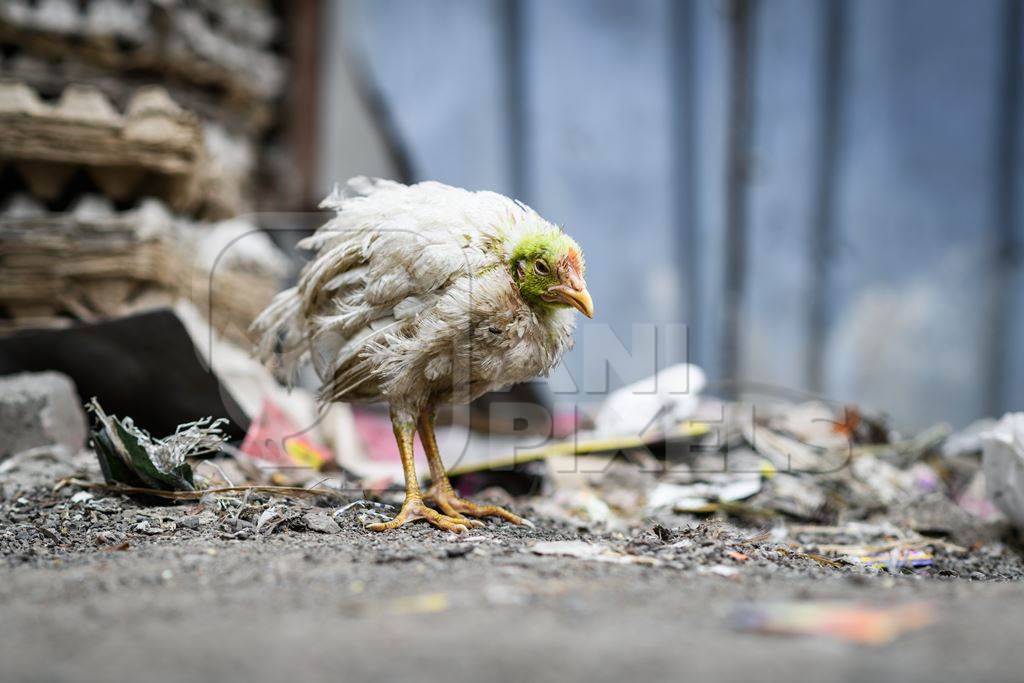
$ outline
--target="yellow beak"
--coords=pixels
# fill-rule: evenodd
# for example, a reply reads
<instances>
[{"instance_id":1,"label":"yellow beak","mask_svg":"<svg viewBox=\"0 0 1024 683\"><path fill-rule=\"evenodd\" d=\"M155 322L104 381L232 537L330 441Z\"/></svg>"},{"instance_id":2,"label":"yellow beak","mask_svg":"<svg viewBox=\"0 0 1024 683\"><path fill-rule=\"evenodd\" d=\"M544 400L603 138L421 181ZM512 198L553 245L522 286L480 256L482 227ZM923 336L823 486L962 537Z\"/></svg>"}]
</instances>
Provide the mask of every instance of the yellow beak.
<instances>
[{"instance_id":1,"label":"yellow beak","mask_svg":"<svg viewBox=\"0 0 1024 683\"><path fill-rule=\"evenodd\" d=\"M551 287L548 291L567 304L575 308L589 318L593 318L594 312L593 300L585 285L579 290L563 284Z\"/></svg>"}]
</instances>

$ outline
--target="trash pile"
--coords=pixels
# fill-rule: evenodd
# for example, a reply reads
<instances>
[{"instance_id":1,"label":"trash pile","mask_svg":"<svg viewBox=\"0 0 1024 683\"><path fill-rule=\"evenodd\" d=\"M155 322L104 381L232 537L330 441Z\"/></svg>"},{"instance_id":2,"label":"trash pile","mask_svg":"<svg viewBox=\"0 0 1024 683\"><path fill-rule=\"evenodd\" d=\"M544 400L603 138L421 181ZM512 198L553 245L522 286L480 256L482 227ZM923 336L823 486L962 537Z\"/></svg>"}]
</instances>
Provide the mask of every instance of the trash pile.
<instances>
[{"instance_id":1,"label":"trash pile","mask_svg":"<svg viewBox=\"0 0 1024 683\"><path fill-rule=\"evenodd\" d=\"M463 495L508 496L532 485L532 494L518 500L535 515L575 533L633 533L645 529L675 529L716 520L756 532L824 565L843 565L895 572L932 566L936 553L964 555L1007 538L1008 522L1019 526L1021 448L1020 416L1012 415L974 437L971 429L955 435L942 425L911 438L902 438L880 420L862 416L856 409L815 402L756 405L701 396L682 420L663 425L654 436L610 439L599 426L516 457L476 461L452 478ZM296 409L286 394L263 395L260 411L236 447L221 430L226 421L202 420L179 426L170 437L158 439L134 426L130 417L114 418L94 399L89 407L95 418L91 441L110 489L124 493L197 500L207 491L240 494L248 487L271 496L324 495L338 504L356 502L355 512L365 521L400 498L400 476L380 478L384 469L360 473L358 456L351 468L329 429L304 429L285 411ZM535 549L539 553L566 554L613 562L633 561L599 546L570 543ZM338 405L343 417L333 432L347 434L358 452L361 417ZM1000 475L987 498L983 488L987 471ZM205 466L199 484L193 476L192 464ZM274 507L281 514L289 507L284 499ZM298 402L313 399L300 393Z\"/></svg>"},{"instance_id":2,"label":"trash pile","mask_svg":"<svg viewBox=\"0 0 1024 683\"><path fill-rule=\"evenodd\" d=\"M690 416L671 428L676 433L688 428L689 438L667 438L656 448L617 448L614 454L592 455L585 463L566 463L555 457L546 460L555 491L572 489L577 497L601 501L590 505L591 521L637 518L661 512L704 514L717 512L751 520L784 517L805 523L834 524L852 520L867 520L905 503L909 497L936 491L943 486L940 473L923 461L947 431L942 427L912 439L901 439L881 423L863 417L855 408L829 405L823 402L755 404L705 399L696 405ZM628 488L633 496L621 495Z\"/></svg>"},{"instance_id":3,"label":"trash pile","mask_svg":"<svg viewBox=\"0 0 1024 683\"><path fill-rule=\"evenodd\" d=\"M531 494L525 501L536 516L558 522L561 528L585 534L631 534L655 524L671 529L716 520L739 528L768 532L772 541L831 566L850 566L895 573L935 566L935 557L1000 556L1013 536L1013 526L1021 527L1020 507L1024 490L1024 420L1011 414L997 424L988 420L957 433L942 423L913 436L902 436L880 417L862 413L857 407L817 400L796 401L762 397L727 401L699 393L706 383L699 368L682 364L613 394L594 411L588 426L566 439L528 448L507 437L464 439L460 462L451 471L460 494L470 496L499 487L507 493ZM603 547L584 544L549 551L605 561L629 561ZM985 481L995 473L999 480L985 493ZM501 457L493 457L495 442L507 448ZM448 436L459 436L457 427L449 427Z\"/></svg>"},{"instance_id":4,"label":"trash pile","mask_svg":"<svg viewBox=\"0 0 1024 683\"><path fill-rule=\"evenodd\" d=\"M484 555L495 552L604 566L637 566L689 572L725 581L762 580L775 575L808 578L894 574L986 580L1024 579L1024 559L1012 547L1014 474L1005 474L994 498L983 491L986 470L1009 471L1020 466L1019 415L954 433L942 426L903 439L880 420L819 401L758 405L698 395L686 414L640 437L601 432L599 409L590 428L514 457L475 461L453 479L461 494L510 507L536 521L537 530L493 524L435 552ZM39 419L19 437L18 452L0 455L0 517L15 525L0 540L20 560L78 548L116 550L154 540L196 536L224 541L266 540L284 533L373 536L363 526L393 515L402 496L399 476L381 479L383 468L362 474L346 466L345 448L325 437L332 429L296 429L287 394L262 396L261 411L242 435L230 435L231 422L210 417L189 420L164 433L142 429L129 412L114 412L95 399L87 402L92 423L86 451L82 449L85 418L65 419L82 404L72 382L56 373L0 378L0 428L8 429L31 413ZM833 636L869 645L884 642L904 630L899 621L907 615L860 604L809 612L797 606L761 604L737 615L738 628L760 632L832 632L834 613L848 610L858 629ZM419 555L398 552L383 540L371 542L374 563L408 561ZM339 406L346 418L334 430L358 441L360 417ZM405 532L429 546L432 528ZM54 430L55 419L70 428Z\"/></svg>"}]
</instances>

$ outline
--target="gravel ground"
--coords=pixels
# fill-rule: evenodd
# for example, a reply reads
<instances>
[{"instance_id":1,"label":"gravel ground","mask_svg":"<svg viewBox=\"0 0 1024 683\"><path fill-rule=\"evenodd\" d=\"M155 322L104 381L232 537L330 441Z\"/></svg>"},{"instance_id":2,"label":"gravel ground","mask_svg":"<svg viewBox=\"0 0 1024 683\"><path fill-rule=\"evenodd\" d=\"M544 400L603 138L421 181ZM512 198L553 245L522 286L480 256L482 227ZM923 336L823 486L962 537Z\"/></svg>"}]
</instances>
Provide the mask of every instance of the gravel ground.
<instances>
[{"instance_id":1,"label":"gravel ground","mask_svg":"<svg viewBox=\"0 0 1024 683\"><path fill-rule=\"evenodd\" d=\"M245 503L209 503L151 507L117 496L85 495L70 486L53 495L52 482L82 469L41 460L0 475L0 677L3 681L234 680L391 680L400 675L450 680L539 680L691 677L848 680L899 678L905 680L1017 680L1024 665L1017 626L1024 603L1024 563L1018 553L994 542L962 553L939 551L934 567L896 573L819 562L780 543L769 534L711 521L660 519L624 533L595 533L534 514L536 530L493 522L460 537L419 523L385 535L364 531L357 507L335 516L337 501L275 501L254 495ZM928 600L936 610L936 623L881 647L867 647L813 637L779 637L737 631L735 611L744 604L777 601L853 600L889 606ZM585 541L608 549L596 560L537 553L556 541ZM516 501L515 510L531 514L530 501Z\"/></svg>"}]
</instances>

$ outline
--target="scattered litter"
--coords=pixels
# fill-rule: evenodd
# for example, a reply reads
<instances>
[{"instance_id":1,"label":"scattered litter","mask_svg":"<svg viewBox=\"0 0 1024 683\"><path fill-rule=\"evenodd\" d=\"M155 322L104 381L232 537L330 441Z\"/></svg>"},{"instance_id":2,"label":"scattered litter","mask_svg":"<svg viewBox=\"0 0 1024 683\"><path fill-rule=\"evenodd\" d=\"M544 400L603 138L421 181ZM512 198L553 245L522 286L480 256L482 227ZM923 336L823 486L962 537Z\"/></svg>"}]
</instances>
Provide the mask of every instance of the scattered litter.
<instances>
[{"instance_id":1,"label":"scattered litter","mask_svg":"<svg viewBox=\"0 0 1024 683\"><path fill-rule=\"evenodd\" d=\"M384 503L364 499L360 499L349 503L337 509L333 514L334 517L344 516L350 510L354 508L366 509L370 509L385 513L392 512L396 510L395 506Z\"/></svg>"},{"instance_id":2,"label":"scattered litter","mask_svg":"<svg viewBox=\"0 0 1024 683\"><path fill-rule=\"evenodd\" d=\"M133 530L137 533L149 535L158 535L164 531L160 525L154 525L150 520L143 520L135 525Z\"/></svg>"},{"instance_id":3,"label":"scattered litter","mask_svg":"<svg viewBox=\"0 0 1024 683\"><path fill-rule=\"evenodd\" d=\"M672 434L679 424L693 416L698 406L698 396L706 384L705 373L696 365L680 364L663 369L655 375L612 392L604 401L594 419L596 434L603 437L645 437Z\"/></svg>"},{"instance_id":4,"label":"scattered litter","mask_svg":"<svg viewBox=\"0 0 1024 683\"><path fill-rule=\"evenodd\" d=\"M375 521L386 521L392 518L397 512L398 508L395 506L370 500L360 499L349 503L336 510L331 517L335 520L348 514L350 510L357 510L356 518L359 523L364 526Z\"/></svg>"},{"instance_id":5,"label":"scattered litter","mask_svg":"<svg viewBox=\"0 0 1024 683\"><path fill-rule=\"evenodd\" d=\"M546 541L538 542L528 548L536 555L549 555L573 557L579 559L622 564L638 564L655 565L660 564L655 558L622 553L614 551L604 545L591 543L584 541L567 540L563 541Z\"/></svg>"},{"instance_id":6,"label":"scattered litter","mask_svg":"<svg viewBox=\"0 0 1024 683\"><path fill-rule=\"evenodd\" d=\"M402 615L431 614L446 611L450 606L447 594L438 592L399 598L389 601L388 610L391 614Z\"/></svg>"},{"instance_id":7,"label":"scattered litter","mask_svg":"<svg viewBox=\"0 0 1024 683\"><path fill-rule=\"evenodd\" d=\"M851 603L808 602L804 603L768 603L741 606L734 615L733 620L737 630L763 634L823 636L850 643L875 646L888 644L904 633L924 628L935 622L935 611L930 603L916 602L886 607L875 607Z\"/></svg>"},{"instance_id":8,"label":"scattered litter","mask_svg":"<svg viewBox=\"0 0 1024 683\"><path fill-rule=\"evenodd\" d=\"M283 518L280 508L277 506L270 506L261 513L256 524L255 529L257 533L261 532L268 525Z\"/></svg>"},{"instance_id":9,"label":"scattered litter","mask_svg":"<svg viewBox=\"0 0 1024 683\"><path fill-rule=\"evenodd\" d=\"M933 555L927 551L907 549L897 547L889 551L849 557L849 559L857 564L878 569L886 569L892 574L904 568L918 568L932 565L934 561Z\"/></svg>"},{"instance_id":10,"label":"scattered litter","mask_svg":"<svg viewBox=\"0 0 1024 683\"><path fill-rule=\"evenodd\" d=\"M708 567L700 567L699 572L703 574L711 574L726 578L734 578L738 576L740 572L737 568L728 566L726 565L719 564Z\"/></svg>"},{"instance_id":11,"label":"scattered litter","mask_svg":"<svg viewBox=\"0 0 1024 683\"><path fill-rule=\"evenodd\" d=\"M259 416L252 422L240 448L241 452L271 466L286 469L305 468L318 471L325 463L333 462L333 455L329 450L313 441L306 433L309 429L309 425L298 426L281 408L269 398L265 398Z\"/></svg>"},{"instance_id":12,"label":"scattered litter","mask_svg":"<svg viewBox=\"0 0 1024 683\"><path fill-rule=\"evenodd\" d=\"M716 503L745 500L757 494L762 489L762 478L758 475L745 473L737 475L712 475L705 481L684 485L661 482L649 493L648 506L653 509L669 507L678 512L705 512L714 511Z\"/></svg>"},{"instance_id":13,"label":"scattered litter","mask_svg":"<svg viewBox=\"0 0 1024 683\"><path fill-rule=\"evenodd\" d=\"M444 556L449 559L463 557L471 553L476 548L470 543L461 543L459 544L451 545L444 547Z\"/></svg>"},{"instance_id":14,"label":"scattered litter","mask_svg":"<svg viewBox=\"0 0 1024 683\"><path fill-rule=\"evenodd\" d=\"M682 421L668 435L657 431L639 436L626 436L604 437L588 431L581 431L566 440L556 440L539 447L506 440L505 454L494 458L488 454L463 457L459 464L449 470L450 476L460 476L472 473L499 472L503 474L520 474L528 476L531 472L528 468L531 464L560 457L574 457L596 455L610 456L627 451L642 451L669 443L685 447L712 432L707 425L692 421Z\"/></svg>"},{"instance_id":15,"label":"scattered litter","mask_svg":"<svg viewBox=\"0 0 1024 683\"><path fill-rule=\"evenodd\" d=\"M762 503L768 508L799 519L810 520L819 518L821 512L826 506L827 499L819 484L807 477L789 473L777 473L767 482Z\"/></svg>"},{"instance_id":16,"label":"scattered litter","mask_svg":"<svg viewBox=\"0 0 1024 683\"><path fill-rule=\"evenodd\" d=\"M983 418L972 423L964 429L950 435L942 444L941 451L943 457L952 459L957 457L982 454L985 434L993 429L998 424L996 420L989 418Z\"/></svg>"},{"instance_id":17,"label":"scattered litter","mask_svg":"<svg viewBox=\"0 0 1024 683\"><path fill-rule=\"evenodd\" d=\"M609 552L607 546L589 543L585 541L543 541L533 545L530 549L533 553L540 555L558 555L589 559L601 556Z\"/></svg>"}]
</instances>

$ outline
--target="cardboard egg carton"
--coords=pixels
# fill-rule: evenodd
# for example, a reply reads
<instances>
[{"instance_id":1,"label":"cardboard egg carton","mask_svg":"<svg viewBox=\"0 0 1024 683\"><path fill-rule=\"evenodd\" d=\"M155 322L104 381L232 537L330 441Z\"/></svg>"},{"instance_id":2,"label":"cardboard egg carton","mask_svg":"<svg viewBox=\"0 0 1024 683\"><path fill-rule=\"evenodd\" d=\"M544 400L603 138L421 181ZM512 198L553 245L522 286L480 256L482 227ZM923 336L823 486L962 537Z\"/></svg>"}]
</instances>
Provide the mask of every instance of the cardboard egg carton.
<instances>
[{"instance_id":1,"label":"cardboard egg carton","mask_svg":"<svg viewBox=\"0 0 1024 683\"><path fill-rule=\"evenodd\" d=\"M164 0L96 0L84 4L75 0L5 0L0 6L0 43L21 47L35 54L52 58L71 57L111 70L137 73L144 70L163 82L176 79L197 86L222 90L241 100L265 100L277 97L285 86L284 62L267 47L279 30L278 21L265 2L258 0L238 0L231 2Z\"/></svg>"},{"instance_id":2,"label":"cardboard egg carton","mask_svg":"<svg viewBox=\"0 0 1024 683\"><path fill-rule=\"evenodd\" d=\"M92 86L68 85L55 104L45 103L33 89L20 82L0 80L0 164L11 164L25 181L33 195L48 202L58 199L78 169L83 169L107 197L122 203L145 195L164 199L175 211L221 217L244 210L242 185L246 182L246 173L224 167L206 155L203 126L195 115L180 108L161 87L151 86L136 90L123 113L119 112L104 94Z\"/></svg>"},{"instance_id":3,"label":"cardboard egg carton","mask_svg":"<svg viewBox=\"0 0 1024 683\"><path fill-rule=\"evenodd\" d=\"M106 95L117 109L124 110L136 91L153 83L154 76L136 72L113 72L98 66L67 55L59 57L41 57L26 51L15 50L8 54L0 53L0 79L24 82L45 99L57 99L69 82L94 86ZM214 121L233 131L257 139L264 133L275 118L274 102L258 100L240 100L222 91L193 87L179 80L167 79L162 83L173 100L183 108L194 113L204 121Z\"/></svg>"},{"instance_id":4,"label":"cardboard egg carton","mask_svg":"<svg viewBox=\"0 0 1024 683\"><path fill-rule=\"evenodd\" d=\"M257 228L238 219L216 223L196 223L172 214L161 202L151 199L128 211L116 211L106 199L84 196L69 213L49 213L33 199L21 196L9 201L0 210L0 327L0 332L26 328L55 327L120 316L171 304L183 298L192 301L217 331L227 338L248 346L247 327L276 294L289 266L286 258Z\"/></svg>"}]
</instances>

